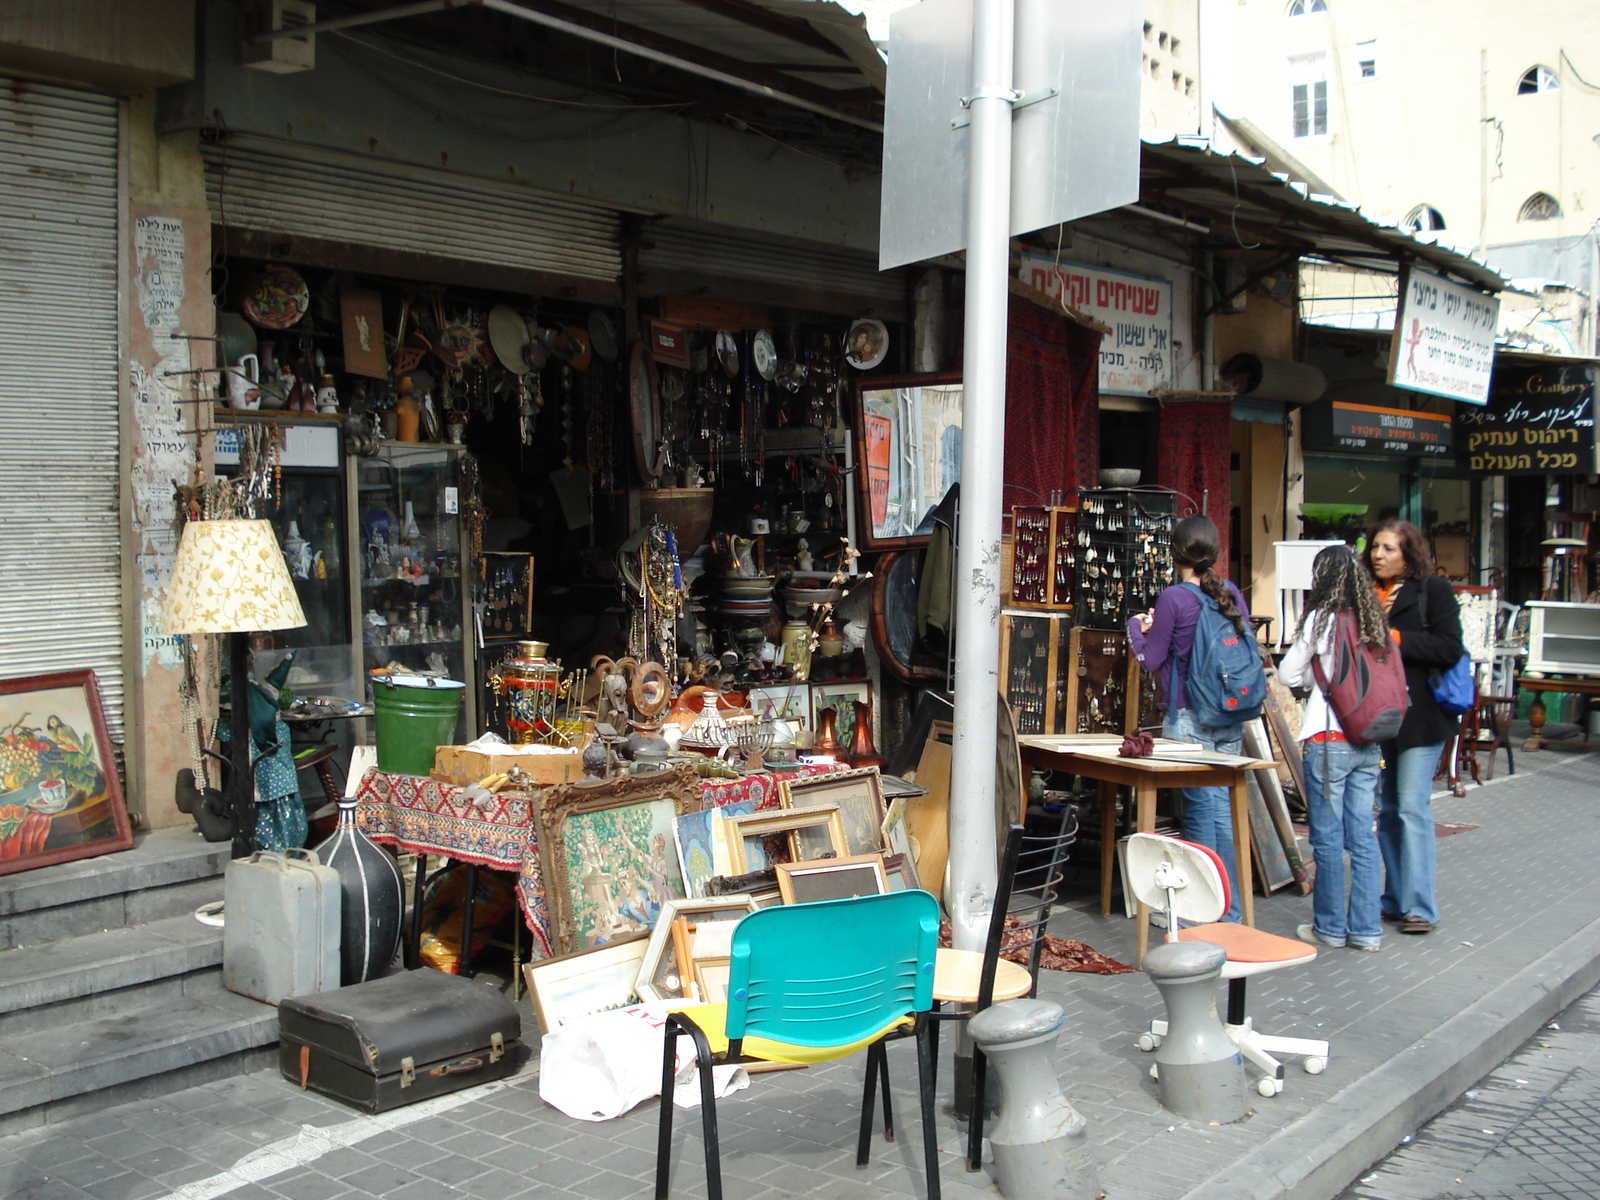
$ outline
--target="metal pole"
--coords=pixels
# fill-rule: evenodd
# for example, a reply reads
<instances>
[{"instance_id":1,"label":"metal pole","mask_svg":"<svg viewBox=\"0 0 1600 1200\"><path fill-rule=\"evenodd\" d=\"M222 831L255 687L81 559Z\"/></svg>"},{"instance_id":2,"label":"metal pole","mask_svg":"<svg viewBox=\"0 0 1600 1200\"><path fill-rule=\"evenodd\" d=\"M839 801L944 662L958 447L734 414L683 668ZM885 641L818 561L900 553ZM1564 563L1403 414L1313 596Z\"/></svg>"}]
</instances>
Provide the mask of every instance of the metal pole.
<instances>
[{"instance_id":1,"label":"metal pole","mask_svg":"<svg viewBox=\"0 0 1600 1200\"><path fill-rule=\"evenodd\" d=\"M1009 259L1014 0L973 0L973 84L968 103L971 114L965 325L961 520L953 601L958 642L954 686L954 729L950 808L950 884L946 896L956 949L982 950L996 885L995 797L996 723L999 672L999 580Z\"/></svg>"}]
</instances>

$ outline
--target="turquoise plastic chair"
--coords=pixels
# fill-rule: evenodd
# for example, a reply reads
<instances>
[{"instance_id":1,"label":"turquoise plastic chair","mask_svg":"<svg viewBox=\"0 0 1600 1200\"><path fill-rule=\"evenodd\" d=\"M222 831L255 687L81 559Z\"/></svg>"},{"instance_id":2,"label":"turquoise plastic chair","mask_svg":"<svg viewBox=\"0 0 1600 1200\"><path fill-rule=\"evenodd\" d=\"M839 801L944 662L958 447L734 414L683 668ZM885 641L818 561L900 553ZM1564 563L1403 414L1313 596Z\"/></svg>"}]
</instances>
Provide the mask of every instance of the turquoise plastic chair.
<instances>
[{"instance_id":1,"label":"turquoise plastic chair","mask_svg":"<svg viewBox=\"0 0 1600 1200\"><path fill-rule=\"evenodd\" d=\"M720 1157L712 1065L756 1060L745 1048L746 1039L764 1039L763 1052L822 1062L866 1047L868 1055L856 1165L866 1166L872 1132L875 1089L881 1077L886 1140L893 1140L884 1039L910 1033L917 1041L922 1122L929 1199L940 1200L934 1116L934 1059L926 1014L930 1009L940 913L936 900L924 890L880 895L767 908L743 918L732 934L728 1003L670 1014L665 1025L656 1188L656 1200L666 1200L669 1186L676 1046L679 1033L687 1033L696 1044L709 1200L722 1200ZM710 1038L727 1040L726 1050L713 1054Z\"/></svg>"}]
</instances>

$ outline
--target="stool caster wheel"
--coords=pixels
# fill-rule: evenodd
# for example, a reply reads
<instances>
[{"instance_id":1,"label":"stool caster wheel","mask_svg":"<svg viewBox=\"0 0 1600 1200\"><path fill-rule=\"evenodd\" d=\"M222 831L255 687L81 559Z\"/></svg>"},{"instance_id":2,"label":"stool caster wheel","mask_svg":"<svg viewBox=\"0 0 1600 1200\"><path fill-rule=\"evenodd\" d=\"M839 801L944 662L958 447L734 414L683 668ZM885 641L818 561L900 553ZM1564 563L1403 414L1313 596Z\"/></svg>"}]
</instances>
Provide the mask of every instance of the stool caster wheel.
<instances>
[{"instance_id":1,"label":"stool caster wheel","mask_svg":"<svg viewBox=\"0 0 1600 1200\"><path fill-rule=\"evenodd\" d=\"M1154 1081L1159 1082L1159 1077L1158 1064L1152 1063L1149 1069L1150 1078Z\"/></svg>"},{"instance_id":2,"label":"stool caster wheel","mask_svg":"<svg viewBox=\"0 0 1600 1200\"><path fill-rule=\"evenodd\" d=\"M1139 1051L1152 1052L1160 1047L1162 1039L1156 1035L1147 1032L1140 1035L1136 1044Z\"/></svg>"},{"instance_id":3,"label":"stool caster wheel","mask_svg":"<svg viewBox=\"0 0 1600 1200\"><path fill-rule=\"evenodd\" d=\"M1257 1088L1260 1095L1267 1098L1271 1098L1280 1094L1284 1086L1281 1080L1271 1077L1265 1077L1258 1081Z\"/></svg>"},{"instance_id":4,"label":"stool caster wheel","mask_svg":"<svg viewBox=\"0 0 1600 1200\"><path fill-rule=\"evenodd\" d=\"M1308 1056L1303 1062L1304 1070L1309 1074L1316 1075L1320 1074L1326 1069L1327 1063L1326 1059L1320 1056Z\"/></svg>"}]
</instances>

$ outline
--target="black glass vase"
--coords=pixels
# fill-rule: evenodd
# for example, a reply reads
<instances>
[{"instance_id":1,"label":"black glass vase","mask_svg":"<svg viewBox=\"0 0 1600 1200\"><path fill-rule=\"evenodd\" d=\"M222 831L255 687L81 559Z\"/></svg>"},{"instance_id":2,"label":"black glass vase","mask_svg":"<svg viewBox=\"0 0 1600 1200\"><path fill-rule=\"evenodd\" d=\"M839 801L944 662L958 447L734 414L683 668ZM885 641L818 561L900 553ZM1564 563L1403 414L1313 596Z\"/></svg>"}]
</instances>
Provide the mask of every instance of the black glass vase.
<instances>
[{"instance_id":1,"label":"black glass vase","mask_svg":"<svg viewBox=\"0 0 1600 1200\"><path fill-rule=\"evenodd\" d=\"M339 800L339 825L332 836L313 849L322 863L337 870L342 884L341 957L341 984L346 986L382 976L394 958L401 935L403 908L403 887L401 874L393 857L364 834L355 824L356 802L352 797Z\"/></svg>"}]
</instances>

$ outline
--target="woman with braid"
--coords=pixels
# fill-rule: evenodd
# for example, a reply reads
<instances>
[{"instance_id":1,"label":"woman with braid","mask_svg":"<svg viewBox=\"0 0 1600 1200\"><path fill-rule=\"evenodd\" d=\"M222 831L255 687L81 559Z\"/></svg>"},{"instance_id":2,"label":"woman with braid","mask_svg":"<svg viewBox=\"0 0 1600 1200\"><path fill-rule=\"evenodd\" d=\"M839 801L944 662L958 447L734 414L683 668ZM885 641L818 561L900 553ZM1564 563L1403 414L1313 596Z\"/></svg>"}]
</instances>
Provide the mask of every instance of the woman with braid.
<instances>
[{"instance_id":1,"label":"woman with braid","mask_svg":"<svg viewBox=\"0 0 1600 1200\"><path fill-rule=\"evenodd\" d=\"M1341 545L1324 548L1315 558L1306 609L1278 673L1289 686L1311 688L1300 732L1315 869L1313 923L1298 925L1298 937L1310 944L1376 952L1381 944L1380 900L1382 865L1374 825L1374 805L1380 770L1381 747L1377 743L1358 745L1349 741L1315 676L1313 660L1320 660L1325 679L1333 680L1335 634L1346 616L1354 617L1358 641L1381 653L1393 652L1387 621L1369 576L1350 549ZM1349 891L1346 899L1344 858L1349 853Z\"/></svg>"},{"instance_id":2,"label":"woman with braid","mask_svg":"<svg viewBox=\"0 0 1600 1200\"><path fill-rule=\"evenodd\" d=\"M1194 516L1177 521L1172 532L1172 553L1180 583L1163 590L1151 611L1130 618L1126 627L1131 648L1145 670L1155 673L1165 714L1162 732L1165 737L1202 745L1205 749L1228 754L1241 753L1243 725L1202 726L1189 706L1185 684L1196 627L1204 602L1191 583L1216 603L1242 636L1252 636L1242 614L1248 610L1241 592L1213 570L1221 549L1217 527L1208 517ZM1183 799L1182 829L1184 838L1213 849L1226 866L1232 898L1223 921L1239 920L1239 894L1228 788L1219 786L1180 788Z\"/></svg>"}]
</instances>

